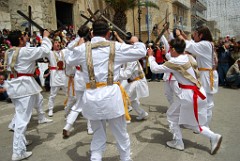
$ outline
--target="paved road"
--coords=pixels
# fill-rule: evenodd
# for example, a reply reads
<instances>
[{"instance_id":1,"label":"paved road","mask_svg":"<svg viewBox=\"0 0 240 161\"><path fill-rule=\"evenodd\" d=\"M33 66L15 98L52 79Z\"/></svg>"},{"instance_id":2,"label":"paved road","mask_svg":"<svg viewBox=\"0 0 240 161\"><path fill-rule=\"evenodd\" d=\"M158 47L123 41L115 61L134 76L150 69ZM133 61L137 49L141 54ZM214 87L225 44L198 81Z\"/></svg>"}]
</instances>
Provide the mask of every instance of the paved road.
<instances>
[{"instance_id":1,"label":"paved road","mask_svg":"<svg viewBox=\"0 0 240 161\"><path fill-rule=\"evenodd\" d=\"M150 93L150 97L141 100L141 105L149 114L148 120L139 122L135 120L136 113L131 111L132 119L132 123L128 125L128 130L131 140L132 157L134 161L221 161L240 161L240 141L239 137L240 131L239 125L240 117L240 107L239 103L240 97L240 90L235 90L223 88L219 88L219 93L215 95L215 106L212 125L211 126L212 130L223 135L223 142L219 152L215 155L210 155L210 145L209 140L202 136L194 134L189 130L183 128L183 140L185 144L185 151L180 151L171 149L166 146L166 141L170 140L172 137L168 130L168 125L166 119L166 113L168 104L163 92L163 82L149 82ZM27 131L27 138L33 140L33 144L28 147L28 150L32 150L33 154L27 161L88 161L90 156L89 150L90 142L92 136L87 134L86 129L86 120L80 116L74 126L75 129L72 133L71 137L67 139L62 139L62 129L65 124L63 106L62 104L65 97L62 93L57 96L54 117L54 122L47 124L38 125L36 112L35 110ZM12 141L13 133L8 130L7 126L13 115L14 110L12 104L0 102L0 127L1 131L0 140L0 161L9 161L12 154ZM119 156L115 144L115 140L108 129L108 138L107 147L103 161L119 161ZM47 103L48 93L43 92L44 98L45 109L47 109Z\"/></svg>"}]
</instances>

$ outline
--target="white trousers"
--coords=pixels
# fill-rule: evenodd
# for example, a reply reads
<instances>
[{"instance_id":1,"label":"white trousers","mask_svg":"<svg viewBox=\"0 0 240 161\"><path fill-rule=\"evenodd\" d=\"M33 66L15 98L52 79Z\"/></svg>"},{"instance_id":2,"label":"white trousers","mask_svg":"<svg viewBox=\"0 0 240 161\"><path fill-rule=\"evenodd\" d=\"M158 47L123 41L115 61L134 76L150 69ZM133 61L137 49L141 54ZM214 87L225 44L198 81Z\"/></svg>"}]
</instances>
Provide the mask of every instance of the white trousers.
<instances>
[{"instance_id":1,"label":"white trousers","mask_svg":"<svg viewBox=\"0 0 240 161\"><path fill-rule=\"evenodd\" d=\"M136 99L131 101L131 105L138 115L140 115L144 113L145 111L140 107L140 103L138 98L136 98Z\"/></svg>"},{"instance_id":2,"label":"white trousers","mask_svg":"<svg viewBox=\"0 0 240 161\"><path fill-rule=\"evenodd\" d=\"M82 110L82 106L81 108L80 103L81 99L82 101L83 91L75 91L76 96L77 100L77 101L71 109L70 113L68 114L66 122L66 126L63 128L66 130L70 130L72 126L76 120L79 114ZM91 127L90 122L88 120L88 127L92 128Z\"/></svg>"},{"instance_id":3,"label":"white trousers","mask_svg":"<svg viewBox=\"0 0 240 161\"><path fill-rule=\"evenodd\" d=\"M173 139L178 140L182 140L182 134L180 126L178 122L179 120L180 106L181 105L177 106L173 103L168 110L172 112L167 112L167 119L169 123L169 127L170 131L173 135ZM212 131L206 126L201 126L202 130L201 134L205 136L210 139L214 136L215 133ZM200 132L199 126L183 125L183 126L196 132Z\"/></svg>"},{"instance_id":4,"label":"white trousers","mask_svg":"<svg viewBox=\"0 0 240 161\"><path fill-rule=\"evenodd\" d=\"M182 140L182 133L180 127L178 123L179 119L180 107L180 103L179 106L175 105L174 106L174 101L170 106L167 112L167 119L169 123L169 129L170 131L173 135L173 139L180 140Z\"/></svg>"},{"instance_id":5,"label":"white trousers","mask_svg":"<svg viewBox=\"0 0 240 161\"><path fill-rule=\"evenodd\" d=\"M35 95L37 95L36 98L37 96L36 105L33 107L36 109L38 116L38 120L42 120L45 116L45 113L43 107L43 97L41 93L37 94ZM15 114L12 119L12 120L8 126L8 128L13 129L14 129L15 125L15 116L16 118Z\"/></svg>"},{"instance_id":6,"label":"white trousers","mask_svg":"<svg viewBox=\"0 0 240 161\"><path fill-rule=\"evenodd\" d=\"M212 116L212 112L214 105L213 94L207 93L206 92L207 98L206 96L207 100L207 122L206 126L209 127L210 122L211 124Z\"/></svg>"},{"instance_id":7,"label":"white trousers","mask_svg":"<svg viewBox=\"0 0 240 161\"><path fill-rule=\"evenodd\" d=\"M164 93L170 105L174 102L174 95L177 95L178 94L180 89L179 88L178 82L176 80L172 80L170 81L165 81L164 84Z\"/></svg>"},{"instance_id":8,"label":"white trousers","mask_svg":"<svg viewBox=\"0 0 240 161\"><path fill-rule=\"evenodd\" d=\"M62 86L58 86L56 87L51 87L49 100L48 104L48 108L49 110L53 110L54 106L55 99L59 90L60 90L61 87L63 91L64 89L64 93L66 93L66 87Z\"/></svg>"},{"instance_id":9,"label":"white trousers","mask_svg":"<svg viewBox=\"0 0 240 161\"><path fill-rule=\"evenodd\" d=\"M132 161L130 155L130 141L129 136L127 132L127 126L125 118L125 116L124 115L117 118L106 120L90 120L91 122L92 128L94 132L93 137L90 148L91 150L91 161L102 161L102 154L106 149L106 143L107 139L106 132L106 122L108 122L111 130L117 142L117 147L120 154L120 157L121 161Z\"/></svg>"},{"instance_id":10,"label":"white trousers","mask_svg":"<svg viewBox=\"0 0 240 161\"><path fill-rule=\"evenodd\" d=\"M27 128L27 124L29 123L32 113L32 107L34 107L37 103L39 95L40 94L37 94L33 95L21 98L13 99L12 100L13 103L15 107L15 124L13 140L13 153L16 154L20 155L26 152L26 142L25 133Z\"/></svg>"}]
</instances>

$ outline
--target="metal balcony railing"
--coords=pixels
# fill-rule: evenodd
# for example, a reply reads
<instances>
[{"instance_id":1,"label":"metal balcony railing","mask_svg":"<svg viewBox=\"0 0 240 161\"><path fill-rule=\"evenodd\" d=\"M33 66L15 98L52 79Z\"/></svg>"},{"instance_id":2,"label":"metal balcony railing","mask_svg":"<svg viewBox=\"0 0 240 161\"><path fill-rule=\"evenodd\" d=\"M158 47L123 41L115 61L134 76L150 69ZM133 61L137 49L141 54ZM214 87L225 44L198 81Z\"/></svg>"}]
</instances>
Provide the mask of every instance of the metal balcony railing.
<instances>
[{"instance_id":1,"label":"metal balcony railing","mask_svg":"<svg viewBox=\"0 0 240 161\"><path fill-rule=\"evenodd\" d=\"M173 3L177 4L187 9L190 9L191 7L190 1L186 0L172 0L172 4Z\"/></svg>"},{"instance_id":2,"label":"metal balcony railing","mask_svg":"<svg viewBox=\"0 0 240 161\"><path fill-rule=\"evenodd\" d=\"M207 3L205 1L201 0L197 0L197 3L201 6L206 10L207 8Z\"/></svg>"},{"instance_id":3,"label":"metal balcony railing","mask_svg":"<svg viewBox=\"0 0 240 161\"><path fill-rule=\"evenodd\" d=\"M197 16L203 19L206 19L205 15L198 11L196 11L196 16Z\"/></svg>"},{"instance_id":4,"label":"metal balcony railing","mask_svg":"<svg viewBox=\"0 0 240 161\"><path fill-rule=\"evenodd\" d=\"M191 32L191 26L184 25L178 24L174 24L173 28L174 26L174 28L178 28L186 32Z\"/></svg>"}]
</instances>

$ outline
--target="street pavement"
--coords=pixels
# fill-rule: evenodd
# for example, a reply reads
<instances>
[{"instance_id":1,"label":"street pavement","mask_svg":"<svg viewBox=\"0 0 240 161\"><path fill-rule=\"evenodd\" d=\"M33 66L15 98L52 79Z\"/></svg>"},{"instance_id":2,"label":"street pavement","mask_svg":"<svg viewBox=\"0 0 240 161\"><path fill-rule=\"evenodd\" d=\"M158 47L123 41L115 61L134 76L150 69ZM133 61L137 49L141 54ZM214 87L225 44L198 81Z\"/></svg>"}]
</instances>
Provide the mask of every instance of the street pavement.
<instances>
[{"instance_id":1,"label":"street pavement","mask_svg":"<svg viewBox=\"0 0 240 161\"><path fill-rule=\"evenodd\" d=\"M168 124L166 118L166 112L168 108L168 103L164 95L163 82L149 82L150 96L141 100L141 107L145 109L149 114L148 120L142 121L137 121L135 111L131 111L132 121L128 126L128 130L131 141L132 159L135 161L240 161L240 130L239 126L240 116L240 90L229 89L220 87L218 92L215 96L215 107L213 111L213 118L211 128L214 132L220 133L223 137L222 145L216 155L210 155L210 143L208 139L187 129L182 129L183 136L183 140L185 144L185 151L180 151L166 147L166 141L172 140L172 136L168 129ZM26 133L27 138L34 142L26 148L34 153L27 161L88 161L90 157L90 153L89 149L92 136L87 134L87 127L86 120L80 115L74 125L74 130L68 139L62 139L62 129L65 124L63 105L66 96L61 91L57 97L55 103L54 114L52 123L38 125L37 120L36 109L33 110L33 115ZM0 161L10 161L12 153L12 144L13 132L8 131L8 125L12 118L14 113L14 105L4 102L0 102ZM107 128L108 139L107 143L107 147L103 157L103 161L120 161L116 146L116 142L109 129ZM43 91L44 101L44 107L47 115L47 106L49 93Z\"/></svg>"}]
</instances>

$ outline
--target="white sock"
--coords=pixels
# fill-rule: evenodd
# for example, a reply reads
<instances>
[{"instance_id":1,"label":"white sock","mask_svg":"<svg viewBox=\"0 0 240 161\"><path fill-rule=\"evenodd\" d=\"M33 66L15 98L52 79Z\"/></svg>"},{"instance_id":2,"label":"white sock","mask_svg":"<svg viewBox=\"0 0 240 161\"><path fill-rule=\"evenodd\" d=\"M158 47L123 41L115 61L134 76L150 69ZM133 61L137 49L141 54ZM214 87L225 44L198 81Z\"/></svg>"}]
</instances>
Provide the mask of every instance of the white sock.
<instances>
[{"instance_id":1,"label":"white sock","mask_svg":"<svg viewBox=\"0 0 240 161\"><path fill-rule=\"evenodd\" d=\"M71 129L72 125L67 123L64 128L65 130L69 131Z\"/></svg>"},{"instance_id":2,"label":"white sock","mask_svg":"<svg viewBox=\"0 0 240 161\"><path fill-rule=\"evenodd\" d=\"M213 132L208 128L205 126L200 127L202 128L202 130L201 134L209 138L210 139L216 134Z\"/></svg>"}]
</instances>

